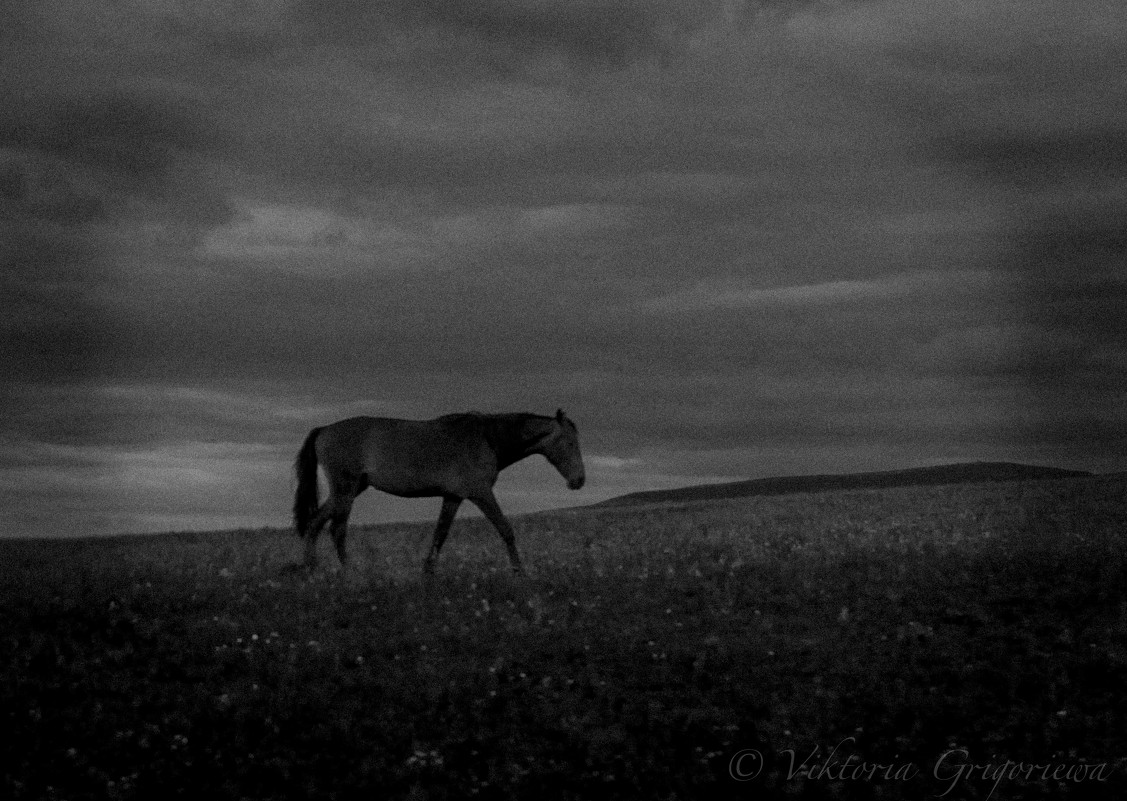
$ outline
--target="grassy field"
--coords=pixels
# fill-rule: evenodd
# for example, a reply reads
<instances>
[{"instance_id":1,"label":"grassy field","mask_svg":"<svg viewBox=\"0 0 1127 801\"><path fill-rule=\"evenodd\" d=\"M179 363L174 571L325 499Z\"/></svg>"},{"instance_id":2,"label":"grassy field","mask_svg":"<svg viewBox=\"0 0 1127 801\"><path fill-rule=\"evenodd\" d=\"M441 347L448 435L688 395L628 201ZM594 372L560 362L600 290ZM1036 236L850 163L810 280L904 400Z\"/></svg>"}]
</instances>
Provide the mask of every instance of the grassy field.
<instances>
[{"instance_id":1,"label":"grassy field","mask_svg":"<svg viewBox=\"0 0 1127 801\"><path fill-rule=\"evenodd\" d=\"M856 491L534 515L515 520L530 579L509 577L502 545L481 520L458 521L432 581L419 574L429 525L393 525L352 531L356 568L339 575L325 545L323 568L311 577L285 570L300 554L293 534L269 531L101 540L1 542L0 561L3 741L0 751L0 798L16 799L749 798L1119 798L1127 784L1127 478L1101 477L1061 481Z\"/></svg>"}]
</instances>

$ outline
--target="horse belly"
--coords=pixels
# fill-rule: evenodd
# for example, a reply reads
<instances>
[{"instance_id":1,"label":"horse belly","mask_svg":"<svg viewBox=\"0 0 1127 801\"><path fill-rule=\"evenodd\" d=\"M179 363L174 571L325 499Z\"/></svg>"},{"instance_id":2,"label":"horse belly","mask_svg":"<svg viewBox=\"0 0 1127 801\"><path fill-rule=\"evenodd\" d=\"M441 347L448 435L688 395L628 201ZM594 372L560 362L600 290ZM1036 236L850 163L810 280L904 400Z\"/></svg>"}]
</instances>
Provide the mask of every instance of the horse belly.
<instances>
[{"instance_id":1,"label":"horse belly","mask_svg":"<svg viewBox=\"0 0 1127 801\"><path fill-rule=\"evenodd\" d=\"M378 490L402 497L426 497L452 494L464 496L469 488L465 479L465 470L457 470L457 460L451 460L449 451L442 442L432 442L419 438L404 439L393 436L381 436L370 439L365 455L365 471L369 485Z\"/></svg>"},{"instance_id":2,"label":"horse belly","mask_svg":"<svg viewBox=\"0 0 1127 801\"><path fill-rule=\"evenodd\" d=\"M448 482L442 481L440 477L421 475L417 471L390 468L382 463L367 471L368 484L377 490L401 497L431 497L447 494L453 491Z\"/></svg>"}]
</instances>

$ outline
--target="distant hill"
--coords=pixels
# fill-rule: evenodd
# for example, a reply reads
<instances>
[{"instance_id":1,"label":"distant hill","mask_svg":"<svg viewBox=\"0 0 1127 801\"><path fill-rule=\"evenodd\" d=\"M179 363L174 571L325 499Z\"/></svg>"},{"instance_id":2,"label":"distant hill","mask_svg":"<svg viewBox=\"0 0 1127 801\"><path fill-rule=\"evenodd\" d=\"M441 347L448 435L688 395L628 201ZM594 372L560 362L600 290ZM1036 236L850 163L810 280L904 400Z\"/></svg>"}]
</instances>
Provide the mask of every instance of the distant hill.
<instances>
[{"instance_id":1,"label":"distant hill","mask_svg":"<svg viewBox=\"0 0 1127 801\"><path fill-rule=\"evenodd\" d=\"M637 492L609 499L592 505L596 507L619 506L665 502L682 502L807 492L1007 481L1059 479L1092 476L1089 472L1002 462L976 462L878 472L780 477L691 486L673 489Z\"/></svg>"}]
</instances>

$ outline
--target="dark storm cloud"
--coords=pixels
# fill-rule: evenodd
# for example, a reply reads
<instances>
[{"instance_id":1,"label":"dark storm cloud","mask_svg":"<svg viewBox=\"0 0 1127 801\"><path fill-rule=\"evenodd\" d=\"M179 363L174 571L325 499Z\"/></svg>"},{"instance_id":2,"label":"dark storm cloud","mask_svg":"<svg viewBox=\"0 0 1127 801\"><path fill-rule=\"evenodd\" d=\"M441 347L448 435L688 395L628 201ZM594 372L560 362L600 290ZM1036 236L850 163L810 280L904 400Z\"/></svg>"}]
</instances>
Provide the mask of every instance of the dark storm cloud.
<instances>
[{"instance_id":1,"label":"dark storm cloud","mask_svg":"<svg viewBox=\"0 0 1127 801\"><path fill-rule=\"evenodd\" d=\"M178 152L213 149L221 142L215 132L187 108L177 107L171 98L156 97L151 98L123 93L111 93L103 97L77 98L55 103L43 110L41 119L33 116L11 117L0 129L0 145L18 148L29 148L107 173L135 180L143 185L151 185L167 179L169 169Z\"/></svg>"},{"instance_id":2,"label":"dark storm cloud","mask_svg":"<svg viewBox=\"0 0 1127 801\"><path fill-rule=\"evenodd\" d=\"M721 16L736 27L755 24L763 12L789 12L821 5L817 0L754 0L746 2L667 0L578 0L566 3L546 3L521 0L391 0L369 4L354 0L308 1L296 4L288 16L306 40L369 51L369 56L383 63L394 63L410 73L436 63L498 75L529 74L542 80L544 67L562 58L566 67L584 74L591 70L618 70L640 61L666 62L682 58L686 39Z\"/></svg>"},{"instance_id":3,"label":"dark storm cloud","mask_svg":"<svg viewBox=\"0 0 1127 801\"><path fill-rule=\"evenodd\" d=\"M933 145L935 154L967 170L978 172L984 179L1001 181L1027 187L1042 187L1054 183L1099 182L1114 178L1127 181L1127 131L1120 127L1100 130L1076 130L1054 131L1020 130L1007 133L996 131L951 132L936 140Z\"/></svg>"},{"instance_id":4,"label":"dark storm cloud","mask_svg":"<svg viewBox=\"0 0 1127 801\"><path fill-rule=\"evenodd\" d=\"M1123 200L1087 210L1070 209L1036 219L1032 226L1015 237L1014 260L1026 276L1023 299L1027 305L1029 321L1047 332L1083 337L1085 345L1102 346L1091 349L1090 356L1095 359L1105 347L1127 349L1127 325L1123 313L1127 291L1127 201L1127 195ZM1068 354L1069 360L1077 367L1076 354Z\"/></svg>"},{"instance_id":5,"label":"dark storm cloud","mask_svg":"<svg viewBox=\"0 0 1127 801\"><path fill-rule=\"evenodd\" d=\"M1012 90L1003 105L976 92L955 124L928 143L930 155L957 170L1010 206L1014 221L1008 228L997 266L1013 278L1013 310L1010 323L978 345L978 351L994 351L986 362L987 371L1020 387L1027 421L999 434L1067 455L1086 452L1102 464L1115 464L1127 426L1119 400L1127 394L1127 324L1122 311L1127 300L1127 231L1123 224L1127 203L1127 119L1119 105L1106 103L1120 79L1107 58L1108 48L1123 38L1122 14L1098 20L1076 15L1055 17L1057 47L1047 48L1035 38L1020 35L1005 59L973 59L969 66L986 76L988 85Z\"/></svg>"},{"instance_id":6,"label":"dark storm cloud","mask_svg":"<svg viewBox=\"0 0 1127 801\"><path fill-rule=\"evenodd\" d=\"M336 42L358 46L388 41L388 34L411 28L438 29L477 36L492 49L501 46L526 54L533 50L550 49L581 59L620 65L628 57L655 49L660 41L657 24L673 7L673 3L613 2L594 0L564 4L536 4L511 0L471 0L467 2L451 2L447 0L426 0L415 2L358 3L353 0L338 2L305 4L298 13L313 32L332 37ZM496 53L485 56L478 50L479 57L498 65L503 63Z\"/></svg>"},{"instance_id":7,"label":"dark storm cloud","mask_svg":"<svg viewBox=\"0 0 1127 801\"><path fill-rule=\"evenodd\" d=\"M6 168L23 186L24 216L54 221L67 228L86 227L113 221L164 218L182 225L207 225L219 223L228 215L225 201L202 182L197 172L202 160L219 155L229 144L226 132L190 101L169 93L108 91L77 97L48 95L29 104L18 104L22 112L0 123L0 145L6 156Z\"/></svg>"},{"instance_id":8,"label":"dark storm cloud","mask_svg":"<svg viewBox=\"0 0 1127 801\"><path fill-rule=\"evenodd\" d=\"M1127 226L1124 222L1127 205L1127 193L1113 201L1071 203L1068 207L1036 215L1029 226L1015 235L1012 259L1023 277L1021 298L1027 330L1016 367L1028 391L1028 403L1037 410L1044 441L1065 445L1075 451L1087 450L1111 461L1121 451L1127 424L1121 399L1127 396L1127 284Z\"/></svg>"},{"instance_id":9,"label":"dark storm cloud","mask_svg":"<svg viewBox=\"0 0 1127 801\"><path fill-rule=\"evenodd\" d=\"M24 86L16 84L12 106L21 110L0 122L0 165L6 190L0 198L0 222L5 232L0 254L10 311L5 322L9 377L27 380L73 379L99 373L114 362L122 322L103 299L130 292L131 233L160 228L166 245L190 239L194 230L221 222L229 215L225 199L199 179L195 166L222 146L224 136L195 110L181 105L172 94L104 90L80 96L49 85L39 93L28 75L21 75Z\"/></svg>"}]
</instances>

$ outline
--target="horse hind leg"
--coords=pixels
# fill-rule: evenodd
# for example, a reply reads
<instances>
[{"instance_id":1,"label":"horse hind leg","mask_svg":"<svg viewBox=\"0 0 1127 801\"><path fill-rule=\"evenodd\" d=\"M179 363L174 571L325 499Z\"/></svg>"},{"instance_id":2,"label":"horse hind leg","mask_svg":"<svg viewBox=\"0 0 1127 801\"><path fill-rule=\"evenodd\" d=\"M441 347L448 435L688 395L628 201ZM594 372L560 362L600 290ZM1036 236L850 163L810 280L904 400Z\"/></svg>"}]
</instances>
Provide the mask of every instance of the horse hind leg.
<instances>
[{"instance_id":1,"label":"horse hind leg","mask_svg":"<svg viewBox=\"0 0 1127 801\"><path fill-rule=\"evenodd\" d=\"M342 569L348 566L348 558L346 548L347 526L352 504L350 499L334 512L330 529L331 537Z\"/></svg>"},{"instance_id":2,"label":"horse hind leg","mask_svg":"<svg viewBox=\"0 0 1127 801\"><path fill-rule=\"evenodd\" d=\"M325 524L331 517L333 500L331 497L319 507L316 513L303 533L304 547L304 564L307 570L311 570L317 566L317 540L321 530Z\"/></svg>"},{"instance_id":3,"label":"horse hind leg","mask_svg":"<svg viewBox=\"0 0 1127 801\"><path fill-rule=\"evenodd\" d=\"M349 561L346 548L346 544L348 521L355 498L369 486L367 475L363 474L354 479L342 482L334 491L335 504L331 516L332 522L330 532L342 570L347 567Z\"/></svg>"},{"instance_id":4,"label":"horse hind leg","mask_svg":"<svg viewBox=\"0 0 1127 801\"><path fill-rule=\"evenodd\" d=\"M445 540L447 537L458 508L461 503L462 499L455 496L444 496L439 518L435 529L431 548L424 562L424 573L433 574L435 564Z\"/></svg>"},{"instance_id":5,"label":"horse hind leg","mask_svg":"<svg viewBox=\"0 0 1127 801\"><path fill-rule=\"evenodd\" d=\"M357 480L330 480L330 493L328 498L319 509L307 528L305 535L305 564L308 569L315 567L317 562L316 546L319 533L326 523L330 523L330 534L342 567L348 562L345 544L347 533L347 525L353 501L358 493L367 487L366 477L362 476Z\"/></svg>"}]
</instances>

